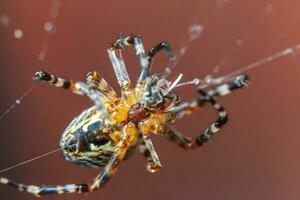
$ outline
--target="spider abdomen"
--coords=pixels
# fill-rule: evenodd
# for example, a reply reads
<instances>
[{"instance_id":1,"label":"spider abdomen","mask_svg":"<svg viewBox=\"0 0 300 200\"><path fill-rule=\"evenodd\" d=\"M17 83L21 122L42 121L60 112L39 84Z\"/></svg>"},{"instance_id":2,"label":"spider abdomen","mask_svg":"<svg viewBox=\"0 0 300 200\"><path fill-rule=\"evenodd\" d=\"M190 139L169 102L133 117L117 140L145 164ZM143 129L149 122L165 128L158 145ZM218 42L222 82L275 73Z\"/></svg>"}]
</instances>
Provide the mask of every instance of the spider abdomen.
<instances>
[{"instance_id":1,"label":"spider abdomen","mask_svg":"<svg viewBox=\"0 0 300 200\"><path fill-rule=\"evenodd\" d=\"M67 160L75 164L90 167L94 167L105 166L111 158L114 152L116 142L110 137L114 132L118 132L117 128L111 124L111 121L104 117L102 113L94 106L85 110L77 117L73 119L73 120L63 133L61 139L60 144L63 150L63 153L66 159Z\"/></svg>"}]
</instances>

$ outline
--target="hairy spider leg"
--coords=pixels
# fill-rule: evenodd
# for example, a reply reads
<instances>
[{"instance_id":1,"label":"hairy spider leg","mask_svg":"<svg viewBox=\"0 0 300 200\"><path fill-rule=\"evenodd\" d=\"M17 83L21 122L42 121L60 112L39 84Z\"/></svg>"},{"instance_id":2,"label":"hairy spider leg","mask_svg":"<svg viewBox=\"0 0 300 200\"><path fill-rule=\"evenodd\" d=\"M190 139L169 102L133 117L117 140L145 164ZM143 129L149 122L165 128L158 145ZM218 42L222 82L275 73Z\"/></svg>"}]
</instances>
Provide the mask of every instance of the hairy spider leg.
<instances>
[{"instance_id":1,"label":"hairy spider leg","mask_svg":"<svg viewBox=\"0 0 300 200\"><path fill-rule=\"evenodd\" d=\"M143 154L147 161L147 166L146 168L148 172L154 173L160 170L161 166L162 167L157 154L155 150L151 140L149 136L144 134L141 132L140 131L139 138L139 149L142 154Z\"/></svg>"},{"instance_id":2,"label":"hairy spider leg","mask_svg":"<svg viewBox=\"0 0 300 200\"><path fill-rule=\"evenodd\" d=\"M27 185L15 182L3 177L0 177L0 183L16 188L20 191L24 191L32 194L36 196L39 196L52 194L75 193L81 193L92 192L102 188L107 182L110 178L112 176L116 173L117 168L124 158L124 157L129 146L136 136L137 132L135 128L134 124L127 124L123 129L121 138L116 147L114 155L106 166L103 170L95 179L91 185L85 184L71 184L52 186L43 186Z\"/></svg>"},{"instance_id":3,"label":"hairy spider leg","mask_svg":"<svg viewBox=\"0 0 300 200\"><path fill-rule=\"evenodd\" d=\"M110 85L106 82L104 78L100 76L98 72L94 71L93 72L89 72L87 75L87 84L90 89L94 89L98 90L98 91L106 96L109 100L114 101L118 98L116 93Z\"/></svg>"},{"instance_id":4,"label":"hairy spider leg","mask_svg":"<svg viewBox=\"0 0 300 200\"><path fill-rule=\"evenodd\" d=\"M210 103L216 110L218 114L217 120L213 123L203 132L194 140L185 136L177 131L173 129L168 129L165 135L168 139L176 143L181 147L185 149L192 149L201 146L220 130L224 125L227 122L228 118L227 114L223 107L216 101L215 97L219 96L223 96L228 94L234 90L239 89L245 86L247 86L247 82L248 78L246 75L239 76L232 82L227 83L215 88L211 89L207 93L199 89L200 97L196 100L186 103L179 105L174 111L180 115L184 116L193 112L197 110L206 103Z\"/></svg>"}]
</instances>

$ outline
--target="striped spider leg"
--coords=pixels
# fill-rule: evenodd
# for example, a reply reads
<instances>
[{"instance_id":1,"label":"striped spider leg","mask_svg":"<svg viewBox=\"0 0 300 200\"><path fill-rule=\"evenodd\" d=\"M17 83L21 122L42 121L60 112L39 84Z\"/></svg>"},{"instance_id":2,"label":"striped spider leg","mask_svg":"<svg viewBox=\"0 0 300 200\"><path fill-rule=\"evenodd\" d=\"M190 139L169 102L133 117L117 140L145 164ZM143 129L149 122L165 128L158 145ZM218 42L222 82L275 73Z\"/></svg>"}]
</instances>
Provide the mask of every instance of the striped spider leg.
<instances>
[{"instance_id":1,"label":"striped spider leg","mask_svg":"<svg viewBox=\"0 0 300 200\"><path fill-rule=\"evenodd\" d=\"M156 45L155 47L151 48L147 55L147 61L149 64L149 69L151 69L152 60L155 55L159 52L163 50L164 50L169 60L171 61L175 59L175 57L171 49L170 45L166 42L164 42L166 41L162 42Z\"/></svg>"},{"instance_id":2,"label":"striped spider leg","mask_svg":"<svg viewBox=\"0 0 300 200\"><path fill-rule=\"evenodd\" d=\"M108 113L106 113L104 107L103 102L107 99L106 95L96 89L92 88L91 89L85 84L81 82L75 82L72 80L67 80L63 78L59 77L56 76L50 73L41 70L36 72L35 72L33 76L33 80L43 81L53 86L64 89L69 90L74 93L80 95L85 95L89 97L94 103L98 108L100 110L104 113L103 114L109 117Z\"/></svg>"},{"instance_id":3,"label":"striped spider leg","mask_svg":"<svg viewBox=\"0 0 300 200\"><path fill-rule=\"evenodd\" d=\"M239 89L247 85L248 77L244 75L239 76L233 81L212 89L207 92L207 93L200 89L198 91L200 95L199 98L190 102L184 103L177 107L173 108L172 112L174 112L178 114L182 117L190 114L198 110L202 106L207 103L211 104L217 112L218 116L217 120L213 123L203 132L194 140L187 137L175 130L171 128L166 131L166 137L170 140L176 143L181 147L185 149L192 149L201 146L219 131L224 125L228 119L227 113L223 107L216 101L216 97L226 95L230 93L234 90Z\"/></svg>"},{"instance_id":4,"label":"striped spider leg","mask_svg":"<svg viewBox=\"0 0 300 200\"><path fill-rule=\"evenodd\" d=\"M114 175L117 169L117 168L124 158L124 157L129 145L133 140L136 136L137 133L135 129L133 124L129 123L123 127L122 132L122 136L120 140L116 146L114 151L114 155L111 158L108 163L103 170L95 179L91 185L85 184L71 184L52 186L48 186L44 185L42 186L28 185L22 184L15 182L3 177L0 177L0 183L14 187L21 191L24 191L32 194L36 196L48 195L51 194L74 193L83 193L92 192L97 190L101 188L106 184L110 177Z\"/></svg>"},{"instance_id":5,"label":"striped spider leg","mask_svg":"<svg viewBox=\"0 0 300 200\"><path fill-rule=\"evenodd\" d=\"M40 70L36 72L35 72L33 76L33 80L43 81L47 83L56 87L66 89L71 91L76 94L83 95L80 91L77 90L75 86L75 82L73 80L69 80L59 77L55 76L55 75L48 72L42 71L44 70ZM96 89L110 99L117 98L117 94L116 93L106 81L95 71L87 73L87 84L89 88Z\"/></svg>"}]
</instances>

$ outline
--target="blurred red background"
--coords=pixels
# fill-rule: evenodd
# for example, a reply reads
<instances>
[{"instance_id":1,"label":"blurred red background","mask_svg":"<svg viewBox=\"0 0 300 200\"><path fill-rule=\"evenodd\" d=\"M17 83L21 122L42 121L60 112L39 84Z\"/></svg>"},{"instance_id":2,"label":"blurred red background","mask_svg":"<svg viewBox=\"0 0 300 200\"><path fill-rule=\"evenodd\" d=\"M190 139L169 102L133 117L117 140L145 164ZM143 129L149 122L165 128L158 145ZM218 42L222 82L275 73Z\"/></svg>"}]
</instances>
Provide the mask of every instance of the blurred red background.
<instances>
[{"instance_id":1,"label":"blurred red background","mask_svg":"<svg viewBox=\"0 0 300 200\"><path fill-rule=\"evenodd\" d=\"M105 49L119 36L133 33L141 35L147 50L161 41L167 40L176 52L186 40L186 30L193 24L201 24L204 28L200 38L194 42L173 73L172 80L180 73L184 73L184 80L190 80L196 77L202 78L209 74L217 64L221 65L220 71L215 76L226 74L286 48L300 43L300 2L295 0L285 1L276 0L264 1L259 0L247 1L228 0L146 1L112 1L46 0L42 1L26 0L2 0L0 4L1 23L0 28L0 80L1 96L0 112L4 112L29 88L34 84L31 79L32 73L38 69L49 70L56 74L76 80L84 80L87 72L97 70L115 89L119 88ZM152 137L163 166L162 170L156 174L148 174L145 169L145 160L137 151L133 158L123 163L117 173L104 189L87 195L71 194L51 197L55 199L227 199L300 199L300 166L299 153L300 135L298 130L300 109L299 78L299 53L289 55L265 64L260 67L248 72L252 85L220 100L230 115L229 122L218 136L201 148L194 151L184 151L159 136ZM91 105L89 99L71 94L62 90L44 85L38 85L26 98L0 121L1 132L0 147L0 169L1 169L57 148L61 134L70 121L85 108ZM0 175L22 182L32 184L58 184L91 182L101 169L82 168L66 162L60 153L55 154L9 171ZM176 123L177 129L191 136L195 136L208 126L216 117L212 108L206 107L199 112ZM35 199L35 197L1 185L0 189L1 199ZM131 77L135 79L139 69L134 50L130 49L123 54ZM195 87L190 86L178 89L178 93L186 100L196 97ZM155 71L163 70L167 63L163 55L159 55L155 61ZM44 32L46 22L54 22L52 31ZM51 23L47 23L46 29L51 30Z\"/></svg>"}]
</instances>

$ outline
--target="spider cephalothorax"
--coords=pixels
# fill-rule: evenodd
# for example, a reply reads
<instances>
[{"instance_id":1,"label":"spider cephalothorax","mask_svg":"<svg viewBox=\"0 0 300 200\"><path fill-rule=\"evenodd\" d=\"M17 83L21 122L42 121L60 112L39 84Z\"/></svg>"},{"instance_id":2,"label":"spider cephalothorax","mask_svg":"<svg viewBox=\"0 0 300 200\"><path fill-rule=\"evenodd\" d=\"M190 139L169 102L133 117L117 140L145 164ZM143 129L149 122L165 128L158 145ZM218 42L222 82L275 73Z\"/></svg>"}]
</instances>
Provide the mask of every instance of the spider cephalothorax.
<instances>
[{"instance_id":1,"label":"spider cephalothorax","mask_svg":"<svg viewBox=\"0 0 300 200\"><path fill-rule=\"evenodd\" d=\"M130 109L128 113L126 123L132 122L137 123L142 121L150 116L149 110L140 103L135 103Z\"/></svg>"},{"instance_id":2,"label":"spider cephalothorax","mask_svg":"<svg viewBox=\"0 0 300 200\"><path fill-rule=\"evenodd\" d=\"M247 84L247 77L243 75L238 77L233 81L212 89L207 92L198 89L199 97L191 101L182 103L179 96L172 92L183 75L181 75L173 82L168 81L164 75L150 74L152 59L159 51L164 50L170 60L175 59L167 42L161 42L146 54L139 36L130 36L116 40L108 50L109 57L112 63L118 81L121 88L121 94L119 98L116 93L102 77L96 72L88 73L86 83L63 79L44 71L38 71L34 74L33 79L47 82L51 85L69 90L78 95L85 95L91 99L94 105L84 111L71 122L62 135L60 143L64 155L67 160L79 165L93 167L105 166L102 172L97 176L92 184L69 184L61 186L36 186L20 184L0 176L0 183L9 185L37 196L58 193L91 192L102 188L112 175L116 172L117 168L122 161L130 157L136 146L139 146L140 151L147 158L147 170L152 173L157 171L162 167L149 136L153 133L163 136L176 143L184 149L193 149L202 145L220 130L227 121L227 114L222 106L216 101L216 97L229 94L233 90L241 88ZM182 135L170 126L177 119L190 114L207 103L212 105L218 114L217 120L213 123L194 140ZM131 45L135 47L136 53L140 61L141 69L136 86L132 87L122 56L122 50Z\"/></svg>"}]
</instances>

